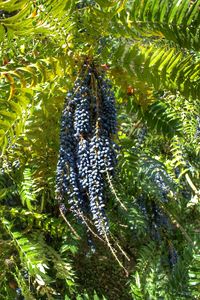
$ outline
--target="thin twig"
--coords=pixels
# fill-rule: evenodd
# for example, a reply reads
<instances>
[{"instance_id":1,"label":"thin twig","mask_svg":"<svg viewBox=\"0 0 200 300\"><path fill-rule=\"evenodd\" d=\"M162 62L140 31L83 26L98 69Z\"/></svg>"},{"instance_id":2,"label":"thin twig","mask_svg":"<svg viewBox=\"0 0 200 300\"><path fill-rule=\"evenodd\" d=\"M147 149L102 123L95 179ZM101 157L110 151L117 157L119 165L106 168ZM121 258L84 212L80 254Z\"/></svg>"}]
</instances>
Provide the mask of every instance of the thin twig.
<instances>
[{"instance_id":1,"label":"thin twig","mask_svg":"<svg viewBox=\"0 0 200 300\"><path fill-rule=\"evenodd\" d=\"M176 216L167 210L167 209L162 203L161 205L162 209L164 210L175 223L177 227L181 230L182 233L188 241L188 242L192 244L193 247L194 245L192 239L190 237L183 227L177 220Z\"/></svg>"},{"instance_id":2,"label":"thin twig","mask_svg":"<svg viewBox=\"0 0 200 300\"><path fill-rule=\"evenodd\" d=\"M118 263L120 267L124 270L127 277L129 276L129 274L128 270L124 267L122 263L119 259L114 251L114 250L116 251L111 245L107 235L103 227L104 233L104 235L108 246L112 254Z\"/></svg>"},{"instance_id":3,"label":"thin twig","mask_svg":"<svg viewBox=\"0 0 200 300\"><path fill-rule=\"evenodd\" d=\"M188 174L187 172L185 175L185 177L186 179L191 188L195 193L195 194L199 194L199 192L192 181L189 175Z\"/></svg>"},{"instance_id":4,"label":"thin twig","mask_svg":"<svg viewBox=\"0 0 200 300\"><path fill-rule=\"evenodd\" d=\"M127 211L127 209L118 196L113 185L110 177L108 171L107 172L107 176L109 184L110 184L111 190L114 195L116 199L124 210Z\"/></svg>"},{"instance_id":5,"label":"thin twig","mask_svg":"<svg viewBox=\"0 0 200 300\"><path fill-rule=\"evenodd\" d=\"M113 240L116 244L118 248L119 248L121 252L125 257L129 262L130 260L130 259L122 248L119 244L117 240L111 235L110 235Z\"/></svg>"},{"instance_id":6,"label":"thin twig","mask_svg":"<svg viewBox=\"0 0 200 300\"><path fill-rule=\"evenodd\" d=\"M66 218L63 212L62 211L62 210L59 206L59 210L62 217L70 229L76 237L80 240L81 239L77 232L75 230L71 225L67 219Z\"/></svg>"},{"instance_id":7,"label":"thin twig","mask_svg":"<svg viewBox=\"0 0 200 300\"><path fill-rule=\"evenodd\" d=\"M94 232L88 224L86 220L85 221L85 217L81 214L81 218L82 218L86 226L93 235L98 239L103 242L105 242L101 237Z\"/></svg>"}]
</instances>

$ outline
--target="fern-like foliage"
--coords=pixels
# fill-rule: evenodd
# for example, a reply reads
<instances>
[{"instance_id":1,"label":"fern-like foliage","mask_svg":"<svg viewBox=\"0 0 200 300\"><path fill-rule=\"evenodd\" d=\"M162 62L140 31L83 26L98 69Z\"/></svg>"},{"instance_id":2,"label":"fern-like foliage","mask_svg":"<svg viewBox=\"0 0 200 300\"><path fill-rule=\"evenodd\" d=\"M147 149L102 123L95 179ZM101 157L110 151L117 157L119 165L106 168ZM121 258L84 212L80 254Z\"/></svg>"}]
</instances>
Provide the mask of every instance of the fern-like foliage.
<instances>
[{"instance_id":1,"label":"fern-like foliage","mask_svg":"<svg viewBox=\"0 0 200 300\"><path fill-rule=\"evenodd\" d=\"M11 230L9 221L5 220L1 220L3 221L2 223L4 227L11 236L21 256L21 260L25 265L29 272L31 276L36 276L36 279L37 283L43 285L45 281L50 283L50 278L46 273L47 268L48 270L48 261L45 254L44 250L33 238L29 238L21 233L17 231L13 231Z\"/></svg>"},{"instance_id":2,"label":"fern-like foliage","mask_svg":"<svg viewBox=\"0 0 200 300\"><path fill-rule=\"evenodd\" d=\"M57 34L61 36L61 32L57 33L58 24L54 21L59 19L59 26L63 28L62 33L66 33L65 29L70 25L67 22L67 15L62 12L66 10L65 9L68 1L47 1L44 6L41 2L40 6L33 2L20 1L20 3L10 0L5 3L1 3L1 9L6 12L10 13L1 19L1 24L2 28L1 33L2 36L1 39L6 38L12 39L15 33L19 36L24 36L40 34L46 35L51 34L53 38L53 36ZM11 14L14 12L14 15Z\"/></svg>"},{"instance_id":3,"label":"fern-like foliage","mask_svg":"<svg viewBox=\"0 0 200 300\"><path fill-rule=\"evenodd\" d=\"M123 24L127 27L127 31L137 38L145 37L161 38L165 38L185 48L199 50L199 45L198 41L199 35L199 1L180 0L170 1L156 0L150 1L152 0L142 1L136 0L128 3L128 10L124 11L121 17Z\"/></svg>"},{"instance_id":4,"label":"fern-like foliage","mask_svg":"<svg viewBox=\"0 0 200 300\"><path fill-rule=\"evenodd\" d=\"M150 105L146 108L141 106L137 104L137 102L132 101L132 107L133 109L135 105L135 111L138 116L138 120L139 119L141 118L143 122L146 122L147 126L153 129L159 134L167 135L168 137L172 137L175 135L181 135L181 120L179 120L174 112L169 110L167 106L164 102L158 101L156 101Z\"/></svg>"},{"instance_id":5,"label":"fern-like foliage","mask_svg":"<svg viewBox=\"0 0 200 300\"><path fill-rule=\"evenodd\" d=\"M26 205L29 210L32 210L33 208L34 202L36 201L34 189L34 182L32 177L31 170L28 168L26 168L23 173L23 180L21 183L21 184L18 189L19 189L19 192L22 204L25 206Z\"/></svg>"},{"instance_id":6,"label":"fern-like foliage","mask_svg":"<svg viewBox=\"0 0 200 300\"><path fill-rule=\"evenodd\" d=\"M194 55L177 50L173 47L168 47L156 44L150 45L146 45L139 43L128 46L126 44L121 44L115 56L118 60L119 68L123 67L128 73L135 77L140 81L146 81L147 85L154 86L155 90L162 89L166 89L170 90L174 93L178 91L185 97L191 97L195 99L199 97L199 59L195 60ZM127 81L131 81L129 77Z\"/></svg>"},{"instance_id":7,"label":"fern-like foliage","mask_svg":"<svg viewBox=\"0 0 200 300\"><path fill-rule=\"evenodd\" d=\"M15 223L20 223L26 225L28 228L35 227L45 233L47 233L54 237L59 237L60 239L63 235L70 234L66 229L64 222L61 222L61 219L53 218L47 214L42 214L32 211L27 210L20 207L9 207L1 205L1 217L3 218L4 215L7 215L9 218L9 220L13 219L17 222Z\"/></svg>"},{"instance_id":8,"label":"fern-like foliage","mask_svg":"<svg viewBox=\"0 0 200 300\"><path fill-rule=\"evenodd\" d=\"M4 218L2 218L1 223L5 231L10 235L19 254L20 260L20 267L16 265L15 271L13 271L14 276L25 295L29 293L33 299L34 294L36 291L32 294L30 291L30 287L27 281L29 279L36 288L40 290L41 294L47 295L47 297L52 297L51 295L58 293L55 289L54 284L55 280L59 279L66 280L66 284L70 287L72 293L73 290L74 282L74 273L71 266L70 261L62 258L60 254L56 252L53 248L46 243L43 235L38 231L34 232L34 234L29 235L25 233L20 232L13 228L13 226L11 222ZM49 273L50 266L49 265L49 260L53 263L56 271L55 276ZM26 279L24 279L23 270L27 273Z\"/></svg>"}]
</instances>

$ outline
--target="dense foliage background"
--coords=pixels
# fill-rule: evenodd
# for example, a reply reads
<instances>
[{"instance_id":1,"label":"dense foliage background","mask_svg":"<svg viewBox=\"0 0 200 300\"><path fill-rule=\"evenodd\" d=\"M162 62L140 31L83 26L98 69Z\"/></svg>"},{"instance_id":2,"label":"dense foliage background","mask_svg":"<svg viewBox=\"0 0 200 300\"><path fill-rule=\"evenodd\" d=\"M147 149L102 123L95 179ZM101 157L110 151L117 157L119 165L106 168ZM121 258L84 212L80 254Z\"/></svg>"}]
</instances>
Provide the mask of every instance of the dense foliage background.
<instances>
[{"instance_id":1,"label":"dense foliage background","mask_svg":"<svg viewBox=\"0 0 200 300\"><path fill-rule=\"evenodd\" d=\"M142 299L200 299L200 256L199 252L200 180L200 45L199 41L200 25L200 0L178 0L123 0L119 1L89 0L46 0L24 1L9 0L0 2L0 148L0 217L0 299L10 299ZM69 210L65 217L81 238L74 235L60 213L55 196L55 179L59 148L60 117L67 91L72 88L85 58L92 60L105 71L111 80L117 101L118 123L118 134L115 140L121 148L115 178L107 181L107 213L110 224L110 244L91 234L92 243L88 240L87 229L77 222Z\"/></svg>"}]
</instances>

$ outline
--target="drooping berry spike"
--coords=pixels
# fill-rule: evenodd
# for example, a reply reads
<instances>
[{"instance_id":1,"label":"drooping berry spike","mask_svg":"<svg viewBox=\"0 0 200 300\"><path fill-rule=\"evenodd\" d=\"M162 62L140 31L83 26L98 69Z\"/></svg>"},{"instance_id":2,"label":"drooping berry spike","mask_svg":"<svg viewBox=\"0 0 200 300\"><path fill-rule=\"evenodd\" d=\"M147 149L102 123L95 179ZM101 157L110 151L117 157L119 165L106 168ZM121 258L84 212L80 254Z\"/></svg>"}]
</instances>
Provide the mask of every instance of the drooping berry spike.
<instances>
[{"instance_id":1,"label":"drooping berry spike","mask_svg":"<svg viewBox=\"0 0 200 300\"><path fill-rule=\"evenodd\" d=\"M84 214L90 215L99 234L103 236L109 232L108 222L105 211L105 182L107 173L112 175L117 162L116 146L112 139L113 135L116 134L116 116L115 99L109 82L105 77L103 73L98 71L94 65L89 65L86 63L83 68L80 78L76 81L72 92L67 95L61 121L60 146L59 158L57 168L57 174L56 189L57 197L60 203L67 203L74 215L84 223Z\"/></svg>"}]
</instances>

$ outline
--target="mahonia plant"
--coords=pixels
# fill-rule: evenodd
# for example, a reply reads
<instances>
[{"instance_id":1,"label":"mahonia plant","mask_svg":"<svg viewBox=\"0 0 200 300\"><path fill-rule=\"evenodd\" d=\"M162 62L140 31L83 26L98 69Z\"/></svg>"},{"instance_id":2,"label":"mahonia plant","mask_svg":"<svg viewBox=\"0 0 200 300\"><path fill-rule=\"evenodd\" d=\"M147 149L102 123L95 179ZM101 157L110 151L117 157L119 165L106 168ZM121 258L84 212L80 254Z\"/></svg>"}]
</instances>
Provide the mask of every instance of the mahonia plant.
<instances>
[{"instance_id":1,"label":"mahonia plant","mask_svg":"<svg viewBox=\"0 0 200 300\"><path fill-rule=\"evenodd\" d=\"M115 167L117 160L117 145L113 142L113 137L116 133L116 111L114 94L111 89L111 85L108 79L106 79L104 71L97 68L94 63L90 63L86 61L76 82L72 91L68 92L64 106L61 121L60 146L59 157L57 168L56 193L62 212L66 210L65 205L67 201L74 216L84 224L87 224L86 220L92 218L97 231L99 235L104 236L109 232L109 227L107 218L105 212L105 207L106 203L105 198L105 183L107 176L113 176Z\"/></svg>"}]
</instances>

